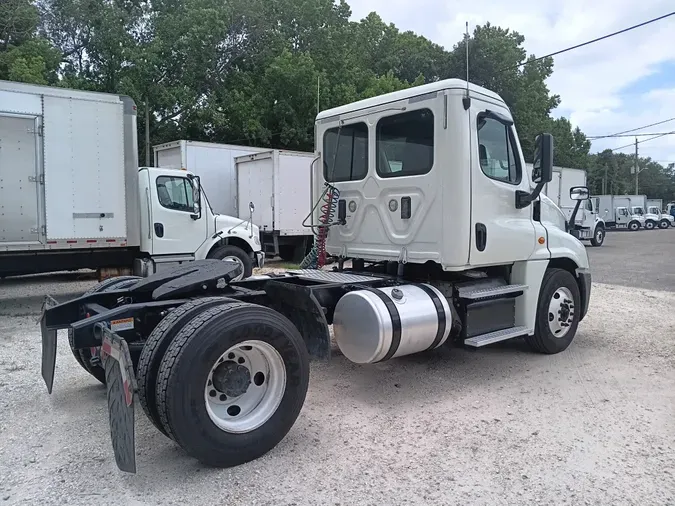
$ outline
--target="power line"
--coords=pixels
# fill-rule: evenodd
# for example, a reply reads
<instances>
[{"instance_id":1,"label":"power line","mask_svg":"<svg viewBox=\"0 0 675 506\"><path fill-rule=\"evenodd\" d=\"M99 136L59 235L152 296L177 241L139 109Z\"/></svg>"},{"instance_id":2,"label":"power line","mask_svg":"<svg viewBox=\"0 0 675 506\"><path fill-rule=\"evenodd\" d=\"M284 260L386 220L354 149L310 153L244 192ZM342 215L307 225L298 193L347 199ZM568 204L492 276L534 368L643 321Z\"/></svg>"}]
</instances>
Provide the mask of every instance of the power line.
<instances>
[{"instance_id":1,"label":"power line","mask_svg":"<svg viewBox=\"0 0 675 506\"><path fill-rule=\"evenodd\" d=\"M642 144L642 143L657 139L669 134L670 133L666 133L664 134L660 134L650 138L641 141L637 141L637 144ZM627 145L616 148L611 149L610 151L617 151L621 149L624 149L628 147L632 147L635 146L635 142Z\"/></svg>"},{"instance_id":2,"label":"power line","mask_svg":"<svg viewBox=\"0 0 675 506\"><path fill-rule=\"evenodd\" d=\"M670 122L675 120L675 117L647 125L628 130L620 132L613 134L601 136L588 136L589 139L598 139L614 137L623 136L621 135L626 134L647 128L659 125Z\"/></svg>"},{"instance_id":3,"label":"power line","mask_svg":"<svg viewBox=\"0 0 675 506\"><path fill-rule=\"evenodd\" d=\"M604 40L609 38L647 25L664 19L669 17L675 15L675 11L632 26L597 38L592 40L569 47L541 57L521 63L513 67L505 68L501 71L506 71L516 69L529 64L579 48Z\"/></svg>"},{"instance_id":4,"label":"power line","mask_svg":"<svg viewBox=\"0 0 675 506\"><path fill-rule=\"evenodd\" d=\"M670 132L657 132L645 133L623 134L619 134L600 136L586 136L590 140L597 140L609 138L633 137L637 137L657 135L670 135L675 134L675 130Z\"/></svg>"}]
</instances>

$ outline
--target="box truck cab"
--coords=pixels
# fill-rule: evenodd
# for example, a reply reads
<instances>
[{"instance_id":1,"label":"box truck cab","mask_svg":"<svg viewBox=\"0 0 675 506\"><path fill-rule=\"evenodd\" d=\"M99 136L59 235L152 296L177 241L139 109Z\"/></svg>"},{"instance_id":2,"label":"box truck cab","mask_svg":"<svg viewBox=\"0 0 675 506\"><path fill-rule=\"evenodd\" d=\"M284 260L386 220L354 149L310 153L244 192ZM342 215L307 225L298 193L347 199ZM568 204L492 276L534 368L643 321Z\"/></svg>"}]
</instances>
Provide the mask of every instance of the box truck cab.
<instances>
[{"instance_id":1,"label":"box truck cab","mask_svg":"<svg viewBox=\"0 0 675 506\"><path fill-rule=\"evenodd\" d=\"M198 176L184 170L142 167L138 172L141 228L141 250L148 255L136 260L135 271L141 275L146 276L170 265L175 265L187 261L214 258L235 261L240 265L242 277L250 276L253 266L263 266L264 256L260 248L259 228L251 222L250 217L254 210L254 205L249 205L249 217L242 219L216 213L212 208Z\"/></svg>"},{"instance_id":2,"label":"box truck cab","mask_svg":"<svg viewBox=\"0 0 675 506\"><path fill-rule=\"evenodd\" d=\"M648 205L647 212L649 215L653 215L657 217L659 226L662 230L670 227L674 225L675 219L672 215L666 213L661 210L660 206Z\"/></svg>"},{"instance_id":3,"label":"box truck cab","mask_svg":"<svg viewBox=\"0 0 675 506\"><path fill-rule=\"evenodd\" d=\"M632 213L635 215L640 216L645 219L644 227L648 230L652 230L658 228L661 220L660 216L660 212L656 214L653 212L649 211L649 207L645 212L645 208L641 206L632 206ZM660 228L666 228L665 226Z\"/></svg>"}]
</instances>

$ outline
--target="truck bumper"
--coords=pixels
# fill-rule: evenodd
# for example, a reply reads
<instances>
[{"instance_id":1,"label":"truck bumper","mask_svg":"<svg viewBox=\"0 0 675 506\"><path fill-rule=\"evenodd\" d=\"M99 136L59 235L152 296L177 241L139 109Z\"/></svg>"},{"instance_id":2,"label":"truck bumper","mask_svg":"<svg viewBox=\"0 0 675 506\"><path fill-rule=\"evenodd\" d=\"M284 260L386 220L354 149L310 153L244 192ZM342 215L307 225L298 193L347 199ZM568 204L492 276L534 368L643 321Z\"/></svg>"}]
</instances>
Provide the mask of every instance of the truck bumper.
<instances>
[{"instance_id":1,"label":"truck bumper","mask_svg":"<svg viewBox=\"0 0 675 506\"><path fill-rule=\"evenodd\" d=\"M260 268L264 267L265 261L265 253L262 251L257 251L259 252L254 252L254 254L256 262L256 267Z\"/></svg>"},{"instance_id":2,"label":"truck bumper","mask_svg":"<svg viewBox=\"0 0 675 506\"><path fill-rule=\"evenodd\" d=\"M591 278L591 274L589 270L577 270L578 278L578 282L580 291L581 299L581 313L580 322L585 317L588 311L590 301L592 280Z\"/></svg>"}]
</instances>

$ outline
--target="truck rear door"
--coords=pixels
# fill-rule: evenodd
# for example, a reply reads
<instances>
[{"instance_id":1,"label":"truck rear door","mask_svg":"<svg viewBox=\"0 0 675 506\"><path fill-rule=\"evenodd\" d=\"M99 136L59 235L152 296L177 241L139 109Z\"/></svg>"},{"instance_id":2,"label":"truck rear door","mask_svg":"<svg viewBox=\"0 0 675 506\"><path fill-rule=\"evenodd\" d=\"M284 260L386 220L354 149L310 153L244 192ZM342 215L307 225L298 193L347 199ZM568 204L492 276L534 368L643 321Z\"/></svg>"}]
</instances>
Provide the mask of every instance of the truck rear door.
<instances>
[{"instance_id":1,"label":"truck rear door","mask_svg":"<svg viewBox=\"0 0 675 506\"><path fill-rule=\"evenodd\" d=\"M39 203L42 190L39 166L39 137L38 133L39 119L33 116L7 115L0 115L0 243L39 243Z\"/></svg>"},{"instance_id":2,"label":"truck rear door","mask_svg":"<svg viewBox=\"0 0 675 506\"><path fill-rule=\"evenodd\" d=\"M274 198L274 152L270 151L238 158L236 163L238 200L238 218L249 219L249 203L253 203L255 207L253 214L253 223L259 227L261 231L271 232L275 230L274 215L274 208L276 204Z\"/></svg>"}]
</instances>

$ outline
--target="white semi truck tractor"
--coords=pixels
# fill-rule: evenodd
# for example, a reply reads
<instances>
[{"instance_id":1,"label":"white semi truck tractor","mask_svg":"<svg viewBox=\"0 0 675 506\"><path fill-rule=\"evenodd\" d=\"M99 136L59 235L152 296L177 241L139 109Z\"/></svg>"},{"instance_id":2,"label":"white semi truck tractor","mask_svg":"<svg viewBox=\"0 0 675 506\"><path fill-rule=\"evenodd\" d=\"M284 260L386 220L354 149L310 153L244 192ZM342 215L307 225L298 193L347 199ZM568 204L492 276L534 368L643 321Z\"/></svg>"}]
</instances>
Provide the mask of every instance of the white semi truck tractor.
<instances>
[{"instance_id":1,"label":"white semi truck tractor","mask_svg":"<svg viewBox=\"0 0 675 506\"><path fill-rule=\"evenodd\" d=\"M307 220L317 233L316 269L291 271L234 281L242 269L236 262L199 261L140 280L108 280L80 298L60 304L47 297L42 317L42 374L50 393L53 385L58 329L68 329L73 350L90 349L106 383L113 448L119 469L135 473L134 398L157 428L192 456L207 465L230 467L256 459L273 449L291 429L301 411L308 388L310 359L328 359L332 353L331 325L338 348L348 360L366 367L415 353L432 353L443 345L479 348L510 339L523 339L535 353L558 354L570 346L590 305L591 275L585 246L566 230L566 215L540 192L553 176L553 139L548 133L537 136L533 170L527 170L511 112L498 94L460 80L446 80L369 99L320 113L316 120L316 158L312 173L314 208ZM573 187L568 192L578 206L589 197L587 187ZM340 259L332 270L321 269L327 254Z\"/></svg>"}]
</instances>

